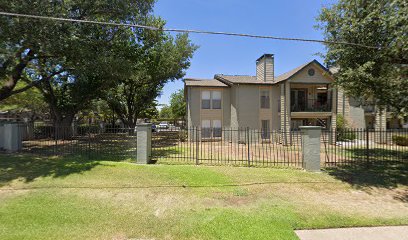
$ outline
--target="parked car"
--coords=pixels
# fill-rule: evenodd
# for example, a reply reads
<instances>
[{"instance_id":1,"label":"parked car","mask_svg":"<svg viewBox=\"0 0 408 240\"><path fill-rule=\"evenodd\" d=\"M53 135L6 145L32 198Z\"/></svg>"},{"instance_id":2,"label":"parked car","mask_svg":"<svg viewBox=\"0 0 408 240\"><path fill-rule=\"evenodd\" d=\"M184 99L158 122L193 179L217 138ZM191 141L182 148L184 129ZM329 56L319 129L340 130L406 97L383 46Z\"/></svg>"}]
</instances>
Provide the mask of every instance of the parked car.
<instances>
[{"instance_id":1,"label":"parked car","mask_svg":"<svg viewBox=\"0 0 408 240\"><path fill-rule=\"evenodd\" d=\"M161 122L158 126L159 129L168 129L169 127L169 126L168 122Z\"/></svg>"}]
</instances>

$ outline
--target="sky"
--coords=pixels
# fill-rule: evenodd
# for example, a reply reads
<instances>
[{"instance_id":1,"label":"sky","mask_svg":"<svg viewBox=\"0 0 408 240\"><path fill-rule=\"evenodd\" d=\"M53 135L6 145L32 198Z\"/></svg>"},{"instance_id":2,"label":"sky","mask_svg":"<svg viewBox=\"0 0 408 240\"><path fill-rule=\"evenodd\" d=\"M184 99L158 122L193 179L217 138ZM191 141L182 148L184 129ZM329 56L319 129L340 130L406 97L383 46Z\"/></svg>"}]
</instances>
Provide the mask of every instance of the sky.
<instances>
[{"instance_id":1,"label":"sky","mask_svg":"<svg viewBox=\"0 0 408 240\"><path fill-rule=\"evenodd\" d=\"M262 35L315 39L323 39L322 32L314 27L317 23L316 19L322 7L331 5L337 1L333 0L238 0L158 0L154 9L154 14L161 17L167 21L166 28L174 28L234 32ZM318 55L325 52L324 44L316 43L311 43L235 37L231 36L190 34L190 38L193 43L199 46L192 59L190 68L186 70L186 77L199 78L212 78L216 74L245 75L255 75L255 60L265 53L271 53L275 55L275 75L279 75L292 69L306 62L316 59L323 63L323 59ZM183 88L182 79L165 84L162 95L157 99L160 104L168 104L171 93Z\"/></svg>"}]
</instances>

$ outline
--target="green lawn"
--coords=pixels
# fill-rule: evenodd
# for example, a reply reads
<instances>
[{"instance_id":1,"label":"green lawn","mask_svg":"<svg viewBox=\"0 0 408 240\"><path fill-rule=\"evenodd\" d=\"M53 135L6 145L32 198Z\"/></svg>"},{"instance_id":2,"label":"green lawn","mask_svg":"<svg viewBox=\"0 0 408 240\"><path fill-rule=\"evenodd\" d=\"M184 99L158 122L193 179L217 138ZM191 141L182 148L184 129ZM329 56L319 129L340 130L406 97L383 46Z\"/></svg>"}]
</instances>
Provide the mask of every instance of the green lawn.
<instances>
[{"instance_id":1,"label":"green lawn","mask_svg":"<svg viewBox=\"0 0 408 240\"><path fill-rule=\"evenodd\" d=\"M362 169L341 169L318 173L309 173L299 170L263 168L221 167L168 165L138 165L127 162L103 161L90 161L85 158L43 158L24 155L0 155L0 239L205 239L297 239L293 229L334 227L408 224L408 201L407 168L387 169L383 168L367 172L355 182L352 177L361 173ZM385 178L381 185L370 180ZM398 175L391 181L385 181L391 174Z\"/></svg>"}]
</instances>

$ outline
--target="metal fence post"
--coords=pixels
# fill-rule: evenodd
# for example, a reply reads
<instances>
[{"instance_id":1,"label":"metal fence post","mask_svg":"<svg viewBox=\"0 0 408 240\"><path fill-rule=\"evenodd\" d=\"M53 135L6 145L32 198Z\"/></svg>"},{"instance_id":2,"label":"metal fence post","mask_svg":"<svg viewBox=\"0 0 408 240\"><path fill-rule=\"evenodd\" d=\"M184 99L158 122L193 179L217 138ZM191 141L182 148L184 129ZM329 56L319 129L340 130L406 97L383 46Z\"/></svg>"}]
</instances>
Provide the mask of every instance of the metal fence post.
<instances>
[{"instance_id":1,"label":"metal fence post","mask_svg":"<svg viewBox=\"0 0 408 240\"><path fill-rule=\"evenodd\" d=\"M55 156L57 152L58 140L58 133L57 124L53 123L55 124L54 127L54 145L55 143L53 150L54 150L54 154Z\"/></svg>"},{"instance_id":2,"label":"metal fence post","mask_svg":"<svg viewBox=\"0 0 408 240\"><path fill-rule=\"evenodd\" d=\"M246 130L247 134L246 133L247 137L247 146L248 162L248 167L252 166L250 164L250 144L249 131L249 127L247 127L247 132Z\"/></svg>"},{"instance_id":3,"label":"metal fence post","mask_svg":"<svg viewBox=\"0 0 408 240\"><path fill-rule=\"evenodd\" d=\"M199 165L199 138L198 131L198 127L196 127L195 130L195 134L196 142L195 140L196 148L196 165Z\"/></svg>"},{"instance_id":4,"label":"metal fence post","mask_svg":"<svg viewBox=\"0 0 408 240\"><path fill-rule=\"evenodd\" d=\"M5 135L5 131L4 133L5 129L4 125L1 121L0 123L0 149L3 149L4 147L5 137L4 137Z\"/></svg>"},{"instance_id":5,"label":"metal fence post","mask_svg":"<svg viewBox=\"0 0 408 240\"><path fill-rule=\"evenodd\" d=\"M370 129L366 128L366 165L368 169L370 163L369 162L370 160L369 157L370 159L369 154L369 130Z\"/></svg>"},{"instance_id":6,"label":"metal fence post","mask_svg":"<svg viewBox=\"0 0 408 240\"><path fill-rule=\"evenodd\" d=\"M91 158L91 134L90 129L91 131L90 125L90 121L89 119L88 126L88 160L92 159Z\"/></svg>"}]
</instances>

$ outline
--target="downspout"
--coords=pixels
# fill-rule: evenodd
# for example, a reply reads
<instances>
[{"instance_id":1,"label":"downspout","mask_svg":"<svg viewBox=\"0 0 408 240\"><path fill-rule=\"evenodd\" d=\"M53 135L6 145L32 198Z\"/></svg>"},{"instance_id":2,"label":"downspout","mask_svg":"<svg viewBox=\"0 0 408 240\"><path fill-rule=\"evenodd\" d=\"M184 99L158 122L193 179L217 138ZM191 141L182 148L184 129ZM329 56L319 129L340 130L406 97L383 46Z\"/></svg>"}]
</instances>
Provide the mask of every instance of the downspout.
<instances>
[{"instance_id":1,"label":"downspout","mask_svg":"<svg viewBox=\"0 0 408 240\"><path fill-rule=\"evenodd\" d=\"M283 83L284 91L284 99L285 97L284 101L285 99L284 104L284 129L286 132L287 120L287 103L286 88L286 82Z\"/></svg>"}]
</instances>

